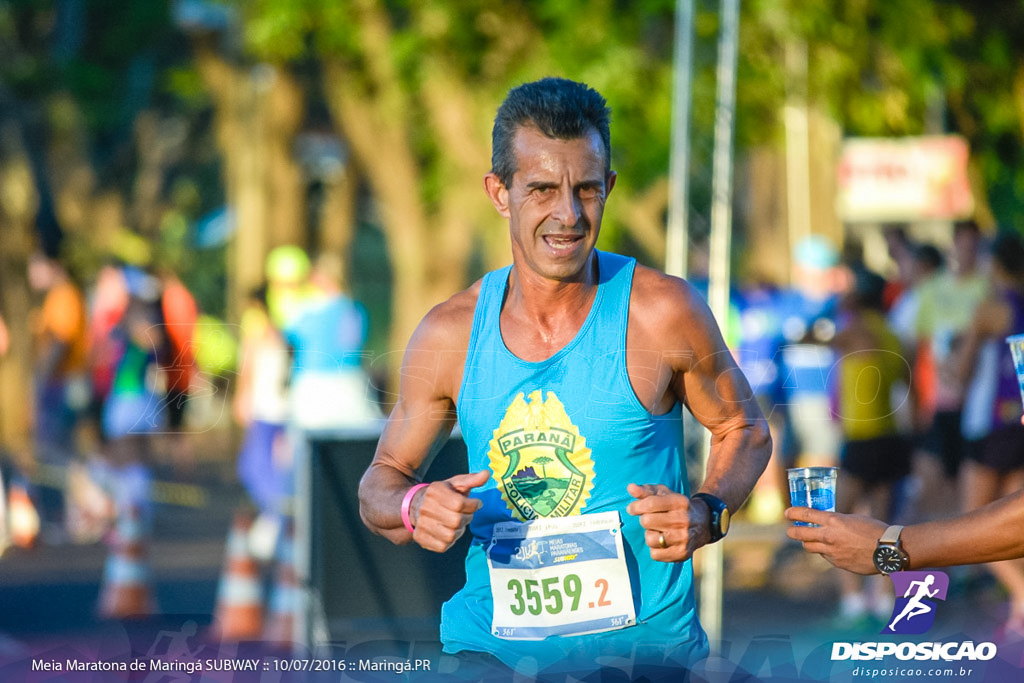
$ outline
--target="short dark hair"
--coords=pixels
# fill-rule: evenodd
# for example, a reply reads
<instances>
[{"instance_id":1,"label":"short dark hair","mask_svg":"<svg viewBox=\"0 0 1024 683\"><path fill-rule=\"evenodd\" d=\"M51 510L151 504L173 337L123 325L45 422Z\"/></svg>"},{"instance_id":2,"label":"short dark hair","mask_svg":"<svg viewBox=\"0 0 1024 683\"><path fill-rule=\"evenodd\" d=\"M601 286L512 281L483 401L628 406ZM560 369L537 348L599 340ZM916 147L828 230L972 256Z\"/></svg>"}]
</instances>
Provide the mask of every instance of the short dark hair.
<instances>
[{"instance_id":1,"label":"short dark hair","mask_svg":"<svg viewBox=\"0 0 1024 683\"><path fill-rule=\"evenodd\" d=\"M920 263L932 270L939 270L945 266L945 258L940 250L933 244L926 243L919 246L915 252L915 259Z\"/></svg>"},{"instance_id":2,"label":"short dark hair","mask_svg":"<svg viewBox=\"0 0 1024 683\"><path fill-rule=\"evenodd\" d=\"M849 299L855 308L880 311L884 310L884 297L886 282L883 277L863 266L852 268L853 281L849 295Z\"/></svg>"},{"instance_id":3,"label":"short dark hair","mask_svg":"<svg viewBox=\"0 0 1024 683\"><path fill-rule=\"evenodd\" d=\"M963 233L967 233L975 237L980 236L981 232L979 225L972 219L955 221L954 226L954 235Z\"/></svg>"},{"instance_id":4,"label":"short dark hair","mask_svg":"<svg viewBox=\"0 0 1024 683\"><path fill-rule=\"evenodd\" d=\"M510 91L497 111L492 132L492 171L506 187L510 186L516 167L516 161L513 146L516 131L521 127L532 126L550 138L564 140L583 138L593 129L599 134L605 150L605 171L610 171L610 110L604 97L585 84L561 78L550 77L518 86Z\"/></svg>"},{"instance_id":5,"label":"short dark hair","mask_svg":"<svg viewBox=\"0 0 1024 683\"><path fill-rule=\"evenodd\" d=\"M991 248L993 260L999 264L1006 273L1018 279L1024 276L1024 243L1018 234L1004 231L999 233L993 242Z\"/></svg>"}]
</instances>

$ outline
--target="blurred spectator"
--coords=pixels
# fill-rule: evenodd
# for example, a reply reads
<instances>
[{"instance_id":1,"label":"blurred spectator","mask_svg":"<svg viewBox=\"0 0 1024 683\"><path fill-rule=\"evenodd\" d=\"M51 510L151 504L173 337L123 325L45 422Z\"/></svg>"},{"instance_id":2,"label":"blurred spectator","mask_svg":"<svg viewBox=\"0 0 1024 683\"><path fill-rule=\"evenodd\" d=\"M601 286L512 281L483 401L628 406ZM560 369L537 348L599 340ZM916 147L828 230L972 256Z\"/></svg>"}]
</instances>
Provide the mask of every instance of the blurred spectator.
<instances>
[{"instance_id":1,"label":"blurred spectator","mask_svg":"<svg viewBox=\"0 0 1024 683\"><path fill-rule=\"evenodd\" d=\"M121 349L111 389L103 406L102 423L106 443L104 453L112 469L112 481L105 482L114 499L115 513L119 518L139 515L145 523L151 519L151 434L165 428L165 417L161 409L162 397L159 368L166 344L156 291L149 288L153 283L143 280L143 289L136 290L121 322L113 333Z\"/></svg>"},{"instance_id":2,"label":"blurred spectator","mask_svg":"<svg viewBox=\"0 0 1024 683\"><path fill-rule=\"evenodd\" d=\"M902 354L899 341L887 325L884 315L885 279L869 270L855 271L852 289L842 300L843 322L833 342L838 360L833 372L835 411L844 436L841 454L842 485L837 488L836 510L842 513L851 513L861 506L873 517L889 517L893 485L910 472L911 462L909 444L899 431L892 399L894 386L900 382L905 389L910 369ZM855 623L872 613L883 619L889 615L892 604L885 598L885 581L865 580L856 575L843 573L840 577L841 593L840 619L847 624Z\"/></svg>"},{"instance_id":3,"label":"blurred spectator","mask_svg":"<svg viewBox=\"0 0 1024 683\"><path fill-rule=\"evenodd\" d=\"M785 470L791 463L785 457L784 441L786 437L788 417L783 393L779 354L784 341L778 288L764 279L756 279L739 291L739 340L737 346L737 363L744 373L761 408L769 423L773 441L773 451L770 463L756 485L746 506L747 513L754 522L767 524L779 521L790 500Z\"/></svg>"},{"instance_id":4,"label":"blurred spectator","mask_svg":"<svg viewBox=\"0 0 1024 683\"><path fill-rule=\"evenodd\" d=\"M923 283L929 280L942 269L944 262L942 254L933 244L912 245L912 266L901 286L901 290L888 309L887 320L890 328L899 340L902 354L913 369L917 361L917 318L920 305L920 291ZM929 374L912 369L911 376L915 379L911 383L906 403L896 405L897 419L903 433L917 436L923 427L919 406L927 402L923 397L934 393L934 388L926 382Z\"/></svg>"},{"instance_id":5,"label":"blurred spectator","mask_svg":"<svg viewBox=\"0 0 1024 683\"><path fill-rule=\"evenodd\" d=\"M796 449L796 461L803 466L834 465L838 457L840 434L830 415L830 402L826 381L834 362L834 354L829 345L835 335L839 284L839 255L834 245L823 236L812 236L797 244L794 255L794 287L781 293L779 307L785 344L782 349L782 387L789 410L792 438L790 447Z\"/></svg>"},{"instance_id":6,"label":"blurred spectator","mask_svg":"<svg viewBox=\"0 0 1024 683\"><path fill-rule=\"evenodd\" d=\"M172 270L164 268L160 274L162 292L160 302L167 343L167 362L162 368L166 382L166 393L165 404L167 415L167 426L170 432L172 454L176 470L181 474L191 471L194 465L193 456L188 438L182 429L190 388L195 378L196 366L194 339L198 313L198 308L194 297Z\"/></svg>"},{"instance_id":7,"label":"blurred spectator","mask_svg":"<svg viewBox=\"0 0 1024 683\"><path fill-rule=\"evenodd\" d=\"M44 466L37 474L46 481L37 493L43 539L59 541L64 539L64 496L67 468L76 454L76 424L89 399L87 371L88 348L86 303L79 286L73 282L65 268L55 259L36 253L31 256L29 263L29 282L34 290L45 293L41 308L34 322L35 445L37 465Z\"/></svg>"},{"instance_id":8,"label":"blurred spectator","mask_svg":"<svg viewBox=\"0 0 1024 683\"><path fill-rule=\"evenodd\" d=\"M306 251L296 245L282 245L270 250L265 262L266 288L251 297L243 324L243 351L241 383L248 385L235 400L236 413L248 427L239 462L239 475L261 512L254 525L250 538L257 556L269 560L281 529L283 517L291 514L294 481L293 472L295 441L287 432L293 356L281 332L294 321L313 295L314 290L309 280L311 264ZM253 412L247 421L242 414L247 409Z\"/></svg>"},{"instance_id":9,"label":"blurred spectator","mask_svg":"<svg viewBox=\"0 0 1024 683\"><path fill-rule=\"evenodd\" d=\"M916 260L916 246L909 237L903 225L897 224L890 224L883 227L883 236L887 245L889 258L896 264L896 274L887 280L883 297L884 310L889 311L895 303L914 282L914 276Z\"/></svg>"},{"instance_id":10,"label":"blurred spectator","mask_svg":"<svg viewBox=\"0 0 1024 683\"><path fill-rule=\"evenodd\" d=\"M956 371L956 357L965 332L977 306L985 297L988 287L987 279L979 267L980 232L974 222L960 222L954 227L954 248L951 268L921 283L917 322L918 348L914 368L919 382L934 389L920 394L919 417L924 426L920 447L925 456L916 459L915 470L919 478L918 511L927 516L949 513L948 501L957 500L957 479L963 454L961 419L963 385Z\"/></svg>"},{"instance_id":11,"label":"blurred spectator","mask_svg":"<svg viewBox=\"0 0 1024 683\"><path fill-rule=\"evenodd\" d=\"M294 245L284 245L275 248L268 254L265 265L265 272L267 280L267 304L271 322L277 329L282 330L287 326L312 294L309 276L311 266L309 258L304 250Z\"/></svg>"},{"instance_id":12,"label":"blurred spectator","mask_svg":"<svg viewBox=\"0 0 1024 683\"><path fill-rule=\"evenodd\" d=\"M887 318L891 328L900 340L901 344L911 357L915 354L917 342L917 323L919 312L922 286L943 270L945 260L940 250L931 244L913 245L912 256L912 267L902 284L900 293L896 296L888 310Z\"/></svg>"},{"instance_id":13,"label":"blurred spectator","mask_svg":"<svg viewBox=\"0 0 1024 683\"><path fill-rule=\"evenodd\" d=\"M363 427L381 415L370 398L370 382L362 366L364 345L366 337L366 316L362 305L352 300L341 288L343 277L341 260L335 254L324 254L317 258L310 275L310 283L314 292L284 331L285 338L294 351L291 379L290 402L290 418L293 425L305 430L326 430L350 427Z\"/></svg>"},{"instance_id":14,"label":"blurred spectator","mask_svg":"<svg viewBox=\"0 0 1024 683\"><path fill-rule=\"evenodd\" d=\"M1024 428L1021 424L1022 406L1014 365L1008 345L1004 341L1007 336L1024 332L1024 245L1018 235L1004 234L997 238L992 246L991 292L978 308L964 336L958 378L967 388L963 410L963 432L966 440L963 486L964 509L973 510L1024 487ZM988 565L992 572L1010 594L1010 614L1007 627L1024 636L1024 560L1008 560Z\"/></svg>"},{"instance_id":15,"label":"blurred spectator","mask_svg":"<svg viewBox=\"0 0 1024 683\"><path fill-rule=\"evenodd\" d=\"M241 360L233 406L237 422L246 429L237 464L238 475L250 498L265 519L273 520L276 528L290 495L291 449L287 439L285 427L288 413L287 388L291 357L281 334L271 323L267 302L267 289L265 285L251 292L241 318L242 338Z\"/></svg>"},{"instance_id":16,"label":"blurred spectator","mask_svg":"<svg viewBox=\"0 0 1024 683\"><path fill-rule=\"evenodd\" d=\"M110 391L123 348L114 332L127 310L130 298L127 281L122 268L114 264L107 264L100 269L90 297L89 328L92 401L91 413L102 441L102 429L99 425L101 420L102 408Z\"/></svg>"}]
</instances>

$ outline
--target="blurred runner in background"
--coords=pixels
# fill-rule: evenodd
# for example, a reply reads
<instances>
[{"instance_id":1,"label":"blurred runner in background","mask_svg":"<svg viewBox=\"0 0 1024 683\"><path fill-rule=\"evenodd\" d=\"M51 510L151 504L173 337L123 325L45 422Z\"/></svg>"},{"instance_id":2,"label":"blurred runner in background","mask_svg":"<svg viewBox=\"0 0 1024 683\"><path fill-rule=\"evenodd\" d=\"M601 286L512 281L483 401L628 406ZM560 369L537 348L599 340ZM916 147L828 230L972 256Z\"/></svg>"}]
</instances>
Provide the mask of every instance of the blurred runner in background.
<instances>
[{"instance_id":1,"label":"blurred runner in background","mask_svg":"<svg viewBox=\"0 0 1024 683\"><path fill-rule=\"evenodd\" d=\"M177 476L192 475L194 468L194 455L188 433L183 430L190 389L196 374L196 363L194 342L198 308L194 297L174 272L168 268L162 268L159 274L161 289L160 305L167 343L166 363L161 367L166 383L166 392L164 404L172 458Z\"/></svg>"},{"instance_id":2,"label":"blurred runner in background","mask_svg":"<svg viewBox=\"0 0 1024 683\"><path fill-rule=\"evenodd\" d=\"M951 513L949 501L958 501L961 495L958 482L964 447L961 429L961 416L964 386L955 369L964 334L978 305L986 296L988 282L980 266L979 252L981 237L977 224L969 221L957 223L954 228L952 263L948 269L921 283L917 321L918 357L915 366L917 380L934 389L922 397L927 401L920 405L921 419L926 425L921 439L920 450L923 454L914 464L921 488L918 496L918 511L931 510L933 515Z\"/></svg>"},{"instance_id":3,"label":"blurred runner in background","mask_svg":"<svg viewBox=\"0 0 1024 683\"><path fill-rule=\"evenodd\" d=\"M276 541L281 519L290 495L291 446L285 433L288 410L287 390L291 357L283 338L271 322L266 298L268 289L263 285L251 293L242 315L241 359L233 406L235 419L246 430L238 458L237 473L250 499L259 511L261 519L253 536L262 560L267 558Z\"/></svg>"},{"instance_id":4,"label":"blurred runner in background","mask_svg":"<svg viewBox=\"0 0 1024 683\"><path fill-rule=\"evenodd\" d=\"M343 276L341 259L333 254L323 254L315 260L310 276L313 293L300 307L298 312L284 330L284 336L294 353L291 376L290 401L290 420L293 425L303 430L334 430L346 428L363 428L382 416L370 397L370 381L363 369L363 347L366 337L366 314L361 304L352 300L342 289Z\"/></svg>"},{"instance_id":5,"label":"blurred runner in background","mask_svg":"<svg viewBox=\"0 0 1024 683\"><path fill-rule=\"evenodd\" d=\"M833 372L834 412L843 434L840 463L842 484L837 486L836 510L842 513L854 512L863 507L871 515L882 518L891 516L893 486L910 472L911 458L909 441L900 433L896 418L896 406L905 402L910 368L902 353L898 339L888 326L883 313L885 281L881 276L865 269L854 270L852 290L843 297L840 329L832 343L838 360ZM843 574L839 577L842 597L838 619L845 626L855 625L871 615L884 620L890 615L892 605L887 596L885 582L865 582L853 575ZM902 386L902 394L894 396L896 385Z\"/></svg>"},{"instance_id":6,"label":"blurred runner in background","mask_svg":"<svg viewBox=\"0 0 1024 683\"><path fill-rule=\"evenodd\" d=\"M1004 340L1007 336L1024 332L1024 245L1018 235L1006 233L999 236L993 244L990 272L991 290L987 299L981 303L965 333L959 364L958 380L966 387L962 425L966 443L962 477L963 506L965 510L973 510L1024 487L1024 427L1020 423L1022 411L1021 395L1009 346ZM1006 627L1024 636L1024 560L1011 560L990 564L989 568L1010 595L1010 615Z\"/></svg>"},{"instance_id":7,"label":"blurred runner in background","mask_svg":"<svg viewBox=\"0 0 1024 683\"><path fill-rule=\"evenodd\" d=\"M837 465L840 441L839 429L831 417L827 379L835 361L834 353L829 345L835 335L839 287L839 254L834 244L824 236L813 235L798 243L794 252L794 286L780 293L778 307L785 342L781 352L782 387L789 413L792 440L786 445L794 450L795 466L832 466Z\"/></svg>"},{"instance_id":8,"label":"blurred runner in background","mask_svg":"<svg viewBox=\"0 0 1024 683\"><path fill-rule=\"evenodd\" d=\"M781 354L784 341L779 289L765 279L754 279L739 291L739 341L736 352L737 362L747 379L763 413L767 417L772 436L773 450L771 459L744 508L750 519L756 523L769 524L778 522L790 500L785 468L793 466L792 455L786 448L789 418L783 390Z\"/></svg>"},{"instance_id":9,"label":"blurred runner in background","mask_svg":"<svg viewBox=\"0 0 1024 683\"><path fill-rule=\"evenodd\" d=\"M66 539L64 495L68 467L77 454L76 429L79 418L88 405L90 393L87 373L89 356L86 303L81 290L58 260L36 252L29 260L29 281L33 290L44 293L43 302L33 322L34 341L35 429L36 467L35 480L43 484L35 491L41 522L41 533L44 541L60 543Z\"/></svg>"},{"instance_id":10,"label":"blurred runner in background","mask_svg":"<svg viewBox=\"0 0 1024 683\"><path fill-rule=\"evenodd\" d=\"M156 278L141 271L129 271L129 289L132 296L123 318L112 334L120 348L119 358L110 391L103 406L102 425L106 443L103 452L111 468L112 479L105 484L112 493L118 517L137 516L147 526L152 519L151 487L152 483L152 434L166 429L166 415L163 409L163 385L159 369L166 356L166 338L159 305L159 286Z\"/></svg>"}]
</instances>

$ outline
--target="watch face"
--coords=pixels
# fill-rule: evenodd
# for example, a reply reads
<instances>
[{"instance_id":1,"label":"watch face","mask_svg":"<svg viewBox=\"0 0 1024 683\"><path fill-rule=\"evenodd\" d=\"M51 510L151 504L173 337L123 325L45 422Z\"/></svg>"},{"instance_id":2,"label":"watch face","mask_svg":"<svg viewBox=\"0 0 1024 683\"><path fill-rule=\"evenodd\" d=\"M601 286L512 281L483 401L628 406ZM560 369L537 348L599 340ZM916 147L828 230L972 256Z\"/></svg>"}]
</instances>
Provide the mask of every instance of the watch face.
<instances>
[{"instance_id":1,"label":"watch face","mask_svg":"<svg viewBox=\"0 0 1024 683\"><path fill-rule=\"evenodd\" d=\"M730 524L730 519L731 515L727 507L724 507L720 513L719 524L723 536L728 532Z\"/></svg>"},{"instance_id":2,"label":"watch face","mask_svg":"<svg viewBox=\"0 0 1024 683\"><path fill-rule=\"evenodd\" d=\"M881 573L888 574L898 572L903 570L904 566L904 556L895 546L879 546L875 551L873 559L876 567Z\"/></svg>"}]
</instances>

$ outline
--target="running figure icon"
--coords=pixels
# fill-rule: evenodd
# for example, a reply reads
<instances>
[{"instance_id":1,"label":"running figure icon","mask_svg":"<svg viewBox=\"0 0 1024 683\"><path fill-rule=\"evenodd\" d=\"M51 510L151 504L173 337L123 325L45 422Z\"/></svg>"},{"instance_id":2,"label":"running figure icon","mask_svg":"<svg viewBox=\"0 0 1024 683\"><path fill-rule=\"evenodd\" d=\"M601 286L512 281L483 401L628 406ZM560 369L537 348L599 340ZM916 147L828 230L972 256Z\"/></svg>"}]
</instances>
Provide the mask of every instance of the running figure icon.
<instances>
[{"instance_id":1,"label":"running figure icon","mask_svg":"<svg viewBox=\"0 0 1024 683\"><path fill-rule=\"evenodd\" d=\"M908 621L912 618L932 611L933 607L923 602L924 598L934 598L940 591L939 587L932 591L928 589L936 582L934 574L928 574L922 581L911 581L903 597L910 598L899 615L895 617L888 627L889 631L895 631L895 625L904 618ZM916 588L916 593L913 597L909 597Z\"/></svg>"}]
</instances>

